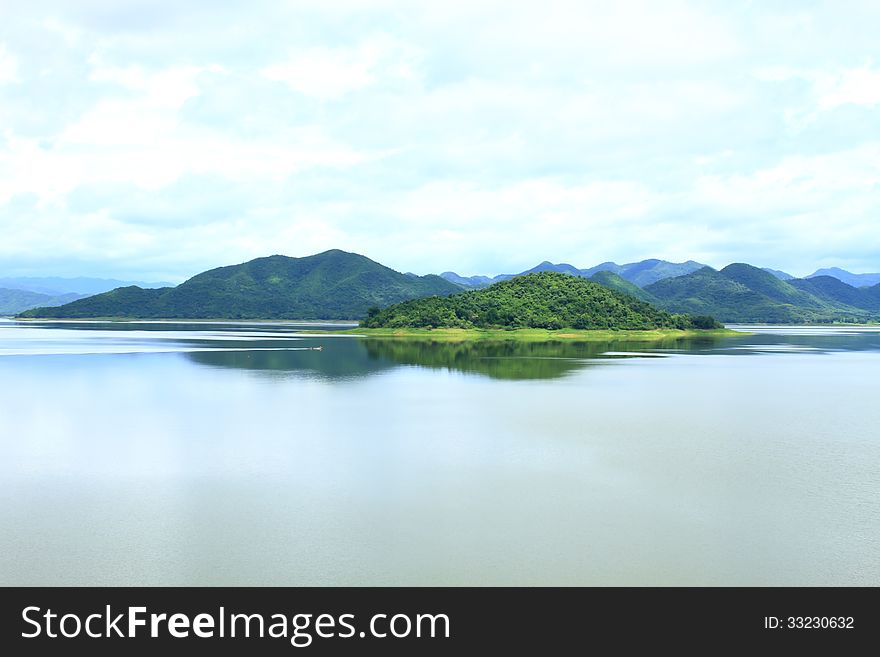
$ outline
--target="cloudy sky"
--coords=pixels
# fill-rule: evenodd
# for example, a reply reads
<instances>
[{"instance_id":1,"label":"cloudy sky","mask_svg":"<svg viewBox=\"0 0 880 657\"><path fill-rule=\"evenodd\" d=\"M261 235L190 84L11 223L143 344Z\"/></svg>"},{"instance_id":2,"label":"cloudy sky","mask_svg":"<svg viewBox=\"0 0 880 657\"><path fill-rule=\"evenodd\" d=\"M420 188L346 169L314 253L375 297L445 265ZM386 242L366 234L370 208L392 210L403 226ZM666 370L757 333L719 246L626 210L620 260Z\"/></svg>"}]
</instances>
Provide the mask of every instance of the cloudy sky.
<instances>
[{"instance_id":1,"label":"cloudy sky","mask_svg":"<svg viewBox=\"0 0 880 657\"><path fill-rule=\"evenodd\" d=\"M404 272L514 273L545 259L586 267L605 260L694 259L719 267L737 260L781 268L799 276L830 264L860 271L880 271L880 2L742 2L428 1L192 2L145 0L0 1L0 275L85 275L179 281L204 269L276 253L301 257L333 247L358 252Z\"/></svg>"}]
</instances>

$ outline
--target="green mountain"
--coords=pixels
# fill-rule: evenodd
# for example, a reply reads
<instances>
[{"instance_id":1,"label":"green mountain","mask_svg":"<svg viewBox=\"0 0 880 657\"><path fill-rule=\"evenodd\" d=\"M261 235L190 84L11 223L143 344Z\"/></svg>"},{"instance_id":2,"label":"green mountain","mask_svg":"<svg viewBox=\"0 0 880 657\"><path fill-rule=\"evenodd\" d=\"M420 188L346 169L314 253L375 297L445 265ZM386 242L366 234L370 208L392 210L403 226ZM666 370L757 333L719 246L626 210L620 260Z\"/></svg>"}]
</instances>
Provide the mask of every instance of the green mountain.
<instances>
[{"instance_id":1,"label":"green mountain","mask_svg":"<svg viewBox=\"0 0 880 657\"><path fill-rule=\"evenodd\" d=\"M779 303L792 305L802 308L819 310L824 308L824 304L813 296L780 279L774 275L751 265L740 263L733 263L720 270L721 274L730 280L741 284L753 291Z\"/></svg>"},{"instance_id":2,"label":"green mountain","mask_svg":"<svg viewBox=\"0 0 880 657\"><path fill-rule=\"evenodd\" d=\"M864 296L865 301L858 306L846 301L850 293L825 280L815 284L814 279L785 281L766 271L743 263L734 263L718 271L706 267L686 275L662 280L644 288L654 296L661 307L671 312L710 314L724 322L791 323L861 322L878 319L878 313L871 308L873 293L868 289ZM829 288L824 293L818 293L823 286ZM833 294L829 291L832 287L836 290Z\"/></svg>"},{"instance_id":3,"label":"green mountain","mask_svg":"<svg viewBox=\"0 0 880 657\"><path fill-rule=\"evenodd\" d=\"M320 319L361 319L372 306L383 306L418 297L455 293L461 288L437 276L407 276L360 255L337 250L300 258L276 255L204 272L173 288L145 289L134 286L120 288L56 308L39 308L23 313L23 317L60 318L121 317L131 318Z\"/></svg>"},{"instance_id":4,"label":"green mountain","mask_svg":"<svg viewBox=\"0 0 880 657\"><path fill-rule=\"evenodd\" d=\"M592 329L714 328L718 324L711 318L695 318L684 315L672 315L637 299L580 277L548 271L524 275L495 284L485 289L469 291L446 297L435 296L401 303L382 310L372 309L363 326L373 328L437 327L486 328L492 327L557 329L561 328Z\"/></svg>"},{"instance_id":5,"label":"green mountain","mask_svg":"<svg viewBox=\"0 0 880 657\"><path fill-rule=\"evenodd\" d=\"M623 293L636 298L644 302L656 304L657 300L653 295L617 274L608 270L600 270L588 278L590 280L610 289Z\"/></svg>"},{"instance_id":6,"label":"green mountain","mask_svg":"<svg viewBox=\"0 0 880 657\"><path fill-rule=\"evenodd\" d=\"M844 304L848 306L873 311L880 312L880 284L869 287L854 287L832 276L817 276L804 279L798 279L790 281L792 285L830 304Z\"/></svg>"},{"instance_id":7,"label":"green mountain","mask_svg":"<svg viewBox=\"0 0 880 657\"><path fill-rule=\"evenodd\" d=\"M55 295L41 293L18 289L10 289L0 288L0 315L14 315L32 308L59 306L81 298L86 295L72 293Z\"/></svg>"}]
</instances>

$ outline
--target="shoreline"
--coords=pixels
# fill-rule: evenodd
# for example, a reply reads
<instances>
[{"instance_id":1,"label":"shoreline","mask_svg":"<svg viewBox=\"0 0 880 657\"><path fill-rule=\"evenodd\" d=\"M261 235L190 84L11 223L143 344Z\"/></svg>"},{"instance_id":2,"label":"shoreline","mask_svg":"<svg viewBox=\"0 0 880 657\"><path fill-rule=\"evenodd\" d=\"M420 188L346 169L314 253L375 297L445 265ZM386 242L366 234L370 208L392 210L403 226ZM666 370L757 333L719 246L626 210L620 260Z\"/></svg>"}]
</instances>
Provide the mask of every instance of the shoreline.
<instances>
[{"instance_id":1,"label":"shoreline","mask_svg":"<svg viewBox=\"0 0 880 657\"><path fill-rule=\"evenodd\" d=\"M230 325L315 327L308 333L314 335L343 335L366 338L420 338L440 341L493 340L543 341L558 340L602 341L617 340L652 341L667 339L710 337L726 337L751 334L750 329L790 328L795 329L845 328L856 329L879 329L880 323L822 323L800 324L742 323L732 322L720 329L580 329L488 328L362 328L353 320L204 318L145 318L123 317L57 318L0 316L0 321L15 323L45 323L66 324L89 323L146 324L225 324Z\"/></svg>"},{"instance_id":2,"label":"shoreline","mask_svg":"<svg viewBox=\"0 0 880 657\"><path fill-rule=\"evenodd\" d=\"M640 330L612 329L546 329L524 328L509 329L413 328L361 328L352 321L341 320L221 319L162 319L106 318L57 319L47 318L12 318L1 318L10 322L73 324L82 323L155 324L222 324L244 326L283 326L300 327L310 336L343 336L374 339L416 339L449 342L490 340L497 341L530 341L534 342L551 341L619 341L623 340L649 342L664 340L707 337L712 338L747 335L748 331L726 329L644 329ZM298 335L297 330L290 335ZM346 327L336 329L332 326Z\"/></svg>"},{"instance_id":3,"label":"shoreline","mask_svg":"<svg viewBox=\"0 0 880 657\"><path fill-rule=\"evenodd\" d=\"M632 330L610 330L559 329L555 330L527 328L510 329L410 328L357 328L325 333L349 335L356 337L376 339L426 339L449 342L489 340L534 341L616 341L623 340L651 342L661 340L706 337L727 337L747 334L729 329L696 330L660 329Z\"/></svg>"}]
</instances>

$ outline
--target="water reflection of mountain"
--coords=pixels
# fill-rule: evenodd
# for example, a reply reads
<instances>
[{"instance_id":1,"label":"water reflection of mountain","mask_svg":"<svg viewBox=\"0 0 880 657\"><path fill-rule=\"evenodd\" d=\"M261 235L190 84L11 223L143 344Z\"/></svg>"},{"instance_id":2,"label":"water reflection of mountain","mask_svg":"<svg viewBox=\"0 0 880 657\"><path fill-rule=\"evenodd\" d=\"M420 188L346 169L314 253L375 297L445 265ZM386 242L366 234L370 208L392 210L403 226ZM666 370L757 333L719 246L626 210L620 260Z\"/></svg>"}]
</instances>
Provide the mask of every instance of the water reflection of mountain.
<instances>
[{"instance_id":1,"label":"water reflection of mountain","mask_svg":"<svg viewBox=\"0 0 880 657\"><path fill-rule=\"evenodd\" d=\"M216 367L251 370L271 374L295 374L332 380L366 376L404 365L451 370L480 374L499 379L540 379L555 378L585 366L584 359L601 356L601 348L578 349L577 345L558 343L522 344L509 342L487 343L455 343L408 340L343 339L323 340L321 351L306 350L301 347L316 346L320 340L305 340L294 343L262 342L251 345L255 350L186 352L185 357L198 364ZM228 348L233 345L215 343L217 347Z\"/></svg>"},{"instance_id":2,"label":"water reflection of mountain","mask_svg":"<svg viewBox=\"0 0 880 657\"><path fill-rule=\"evenodd\" d=\"M659 355L653 350L664 349L692 349L713 344L692 340L667 340L651 342L616 341L590 342L557 341L553 342L483 341L453 343L422 340L385 340L365 340L365 346L370 356L403 364L481 374L497 379L520 380L557 378L597 363L601 359Z\"/></svg>"},{"instance_id":3,"label":"water reflection of mountain","mask_svg":"<svg viewBox=\"0 0 880 657\"><path fill-rule=\"evenodd\" d=\"M385 371L395 366L395 362L375 358L369 354L362 341L354 338L311 338L295 341L274 341L258 342L248 345L255 350L225 351L206 351L185 353L187 358L198 364L215 367L249 370L271 374L296 374L330 380L348 379L366 376ZM321 345L321 351L308 349Z\"/></svg>"},{"instance_id":4,"label":"water reflection of mountain","mask_svg":"<svg viewBox=\"0 0 880 657\"><path fill-rule=\"evenodd\" d=\"M244 349L241 342L212 342L212 346L238 350L228 351L201 351L184 354L191 361L207 366L251 370L258 372L307 376L330 380L351 379L379 373L401 365L463 372L507 380L551 379L561 377L611 358L662 356L666 354L723 355L739 356L772 352L880 351L880 332L829 332L821 335L796 331L790 334L762 333L721 338L711 337L668 339L658 341L548 342L490 341L445 342L422 339L364 339L341 337L331 338L311 337L298 340L260 340L250 343ZM301 348L322 345L322 352Z\"/></svg>"},{"instance_id":5,"label":"water reflection of mountain","mask_svg":"<svg viewBox=\"0 0 880 657\"><path fill-rule=\"evenodd\" d=\"M196 363L208 366L259 371L267 373L294 373L333 380L371 375L401 365L408 365L481 374L497 379L544 379L562 376L585 365L584 359L595 358L601 355L602 350L593 345L583 348L570 344L556 343L522 344L509 342L491 343L452 343L406 340L334 339L323 342L321 351L303 350L298 345L310 346L313 340L296 341L296 349L279 350L278 343L260 343L251 345L257 350L189 352L186 357Z\"/></svg>"},{"instance_id":6,"label":"water reflection of mountain","mask_svg":"<svg viewBox=\"0 0 880 657\"><path fill-rule=\"evenodd\" d=\"M601 351L591 348L582 349L580 345L559 343L475 342L460 342L456 343L414 340L379 339L363 341L366 351L374 360L385 360L400 364L481 374L494 378L515 380L556 378L583 367L586 359L598 356Z\"/></svg>"},{"instance_id":7,"label":"water reflection of mountain","mask_svg":"<svg viewBox=\"0 0 880 657\"><path fill-rule=\"evenodd\" d=\"M396 366L405 365L478 374L497 379L520 380L557 378L588 366L603 358L635 356L639 352L665 348L697 348L695 341L671 340L659 342L533 342L499 341L449 342L415 339L372 339L312 337L300 340L261 340L251 343L243 350L240 342L213 342L214 346L232 351L199 351L184 354L191 361L207 366L251 370L259 372L296 374L333 380L365 376L385 371ZM319 345L323 348L320 352L307 349ZM648 357L657 353L643 353Z\"/></svg>"}]
</instances>

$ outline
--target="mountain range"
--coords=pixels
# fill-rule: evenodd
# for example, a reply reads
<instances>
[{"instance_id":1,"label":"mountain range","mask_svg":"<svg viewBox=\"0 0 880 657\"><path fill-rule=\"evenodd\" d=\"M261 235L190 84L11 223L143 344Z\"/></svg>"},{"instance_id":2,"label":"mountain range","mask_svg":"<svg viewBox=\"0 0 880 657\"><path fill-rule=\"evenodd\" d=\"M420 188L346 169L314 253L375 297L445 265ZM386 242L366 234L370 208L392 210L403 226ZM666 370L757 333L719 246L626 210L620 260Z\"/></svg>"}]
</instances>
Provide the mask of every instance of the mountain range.
<instances>
[{"instance_id":1,"label":"mountain range","mask_svg":"<svg viewBox=\"0 0 880 657\"><path fill-rule=\"evenodd\" d=\"M550 271L582 277L674 313L687 313L712 316L726 322L759 323L811 323L880 321L880 274L853 274L839 268L821 269L802 279L776 269L755 267L744 263L734 263L718 271L694 261L675 263L654 259L622 265L608 262L584 270L567 263L556 264L546 261L518 276L540 271ZM470 289L485 287L501 280L509 280L513 275L465 277L449 272L440 275Z\"/></svg>"},{"instance_id":2,"label":"mountain range","mask_svg":"<svg viewBox=\"0 0 880 657\"><path fill-rule=\"evenodd\" d=\"M129 286L92 296L55 308L36 308L23 313L22 317L61 318L115 317L211 319L361 319L372 306L385 306L409 299L434 295L446 295L461 291L461 287L434 275L415 277L402 274L360 255L337 250L331 250L313 256L295 258L278 255L260 258L241 264L217 268L198 274L176 287L151 289Z\"/></svg>"},{"instance_id":3,"label":"mountain range","mask_svg":"<svg viewBox=\"0 0 880 657\"><path fill-rule=\"evenodd\" d=\"M655 259L621 265L605 263L583 270L566 263L556 264L546 261L521 274L466 278L447 272L443 276L402 274L358 254L332 250L299 259L278 255L202 272L176 287L146 288L131 285L83 298L42 295L34 292L10 291L0 292L0 313L49 318L139 317L146 318L306 319L363 319L371 308L384 308L396 303L431 296L445 296L466 290L482 289L512 279L545 272L569 275L595 283L668 312L711 316L725 322L807 323L880 321L880 284L856 287L828 274L796 279L783 272L736 263L717 271L697 262L672 263ZM854 282L871 281L871 274L852 274L836 269L832 273L857 277ZM26 310L33 303L41 307Z\"/></svg>"},{"instance_id":4,"label":"mountain range","mask_svg":"<svg viewBox=\"0 0 880 657\"><path fill-rule=\"evenodd\" d=\"M605 262L590 268L580 269L568 263L555 264L548 261L544 261L532 268L515 274L501 274L493 277L481 275L471 276L463 276L451 271L440 273L441 277L464 287L485 287L494 283L530 273L551 271L589 278L600 272L609 271L642 288L664 279L689 274L708 265L689 260L680 264L658 259L647 259L641 261L619 265L613 262ZM826 269L820 269L804 278L813 278L823 276L830 276L855 287L867 287L880 283L880 273L854 274L840 268L835 267ZM797 278L789 273L779 270L766 267L762 269L781 280L787 281Z\"/></svg>"},{"instance_id":5,"label":"mountain range","mask_svg":"<svg viewBox=\"0 0 880 657\"><path fill-rule=\"evenodd\" d=\"M796 323L863 322L880 320L880 285L856 288L830 276L818 276L802 279L782 280L770 272L744 263L734 263L718 271L705 267L684 276L664 279L645 287L644 292L650 295L647 300L671 312L685 312L711 315L724 322Z\"/></svg>"}]
</instances>

